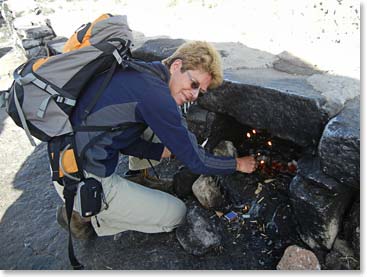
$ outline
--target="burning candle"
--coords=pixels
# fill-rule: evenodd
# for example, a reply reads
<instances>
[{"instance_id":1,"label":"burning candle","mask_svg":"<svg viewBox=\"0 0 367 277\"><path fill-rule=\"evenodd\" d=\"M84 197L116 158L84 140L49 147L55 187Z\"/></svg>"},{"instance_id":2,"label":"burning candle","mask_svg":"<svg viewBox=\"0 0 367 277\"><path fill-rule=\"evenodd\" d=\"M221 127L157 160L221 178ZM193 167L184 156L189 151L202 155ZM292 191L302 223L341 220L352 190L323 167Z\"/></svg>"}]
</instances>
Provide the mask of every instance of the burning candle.
<instances>
[{"instance_id":1,"label":"burning candle","mask_svg":"<svg viewBox=\"0 0 367 277\"><path fill-rule=\"evenodd\" d=\"M246 135L249 139L251 136L251 135L248 131Z\"/></svg>"},{"instance_id":2,"label":"burning candle","mask_svg":"<svg viewBox=\"0 0 367 277\"><path fill-rule=\"evenodd\" d=\"M256 134L256 130L254 128L252 131L253 134Z\"/></svg>"}]
</instances>

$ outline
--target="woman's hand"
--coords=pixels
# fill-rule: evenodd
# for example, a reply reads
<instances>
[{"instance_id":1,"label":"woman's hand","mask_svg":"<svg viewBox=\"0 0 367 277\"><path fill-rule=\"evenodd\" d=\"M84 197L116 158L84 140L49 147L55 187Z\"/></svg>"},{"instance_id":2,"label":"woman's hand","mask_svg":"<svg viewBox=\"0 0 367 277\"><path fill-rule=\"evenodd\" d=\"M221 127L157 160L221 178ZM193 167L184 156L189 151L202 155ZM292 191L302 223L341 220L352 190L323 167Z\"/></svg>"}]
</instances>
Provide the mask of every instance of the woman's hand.
<instances>
[{"instance_id":1,"label":"woman's hand","mask_svg":"<svg viewBox=\"0 0 367 277\"><path fill-rule=\"evenodd\" d=\"M237 163L236 170L245 173L251 173L256 170L256 160L251 156L244 156L246 157L236 158Z\"/></svg>"}]
</instances>

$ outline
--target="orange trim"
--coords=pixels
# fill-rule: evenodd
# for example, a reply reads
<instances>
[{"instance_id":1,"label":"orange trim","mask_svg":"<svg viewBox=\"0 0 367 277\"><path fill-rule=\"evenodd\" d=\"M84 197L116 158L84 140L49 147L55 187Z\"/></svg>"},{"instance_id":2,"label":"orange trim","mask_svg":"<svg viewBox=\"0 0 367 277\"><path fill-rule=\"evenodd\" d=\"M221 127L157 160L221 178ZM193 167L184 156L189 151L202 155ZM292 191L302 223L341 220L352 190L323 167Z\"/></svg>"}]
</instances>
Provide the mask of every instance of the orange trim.
<instances>
[{"instance_id":1,"label":"orange trim","mask_svg":"<svg viewBox=\"0 0 367 277\"><path fill-rule=\"evenodd\" d=\"M77 39L77 33L74 33L65 44L63 48L63 53L65 53L74 50L78 49L80 45L80 43Z\"/></svg>"},{"instance_id":2,"label":"orange trim","mask_svg":"<svg viewBox=\"0 0 367 277\"><path fill-rule=\"evenodd\" d=\"M44 57L46 58L41 58L36 61L32 66L32 70L35 71L37 71L41 65L42 66L45 62L47 62L50 57Z\"/></svg>"},{"instance_id":3,"label":"orange trim","mask_svg":"<svg viewBox=\"0 0 367 277\"><path fill-rule=\"evenodd\" d=\"M64 152L64 153L62 161L63 169L68 173L74 173L78 172L78 169L74 153L73 149L69 149ZM63 173L60 169L59 171L59 176L62 177L65 175Z\"/></svg>"},{"instance_id":4,"label":"orange trim","mask_svg":"<svg viewBox=\"0 0 367 277\"><path fill-rule=\"evenodd\" d=\"M94 26L96 23L104 20L111 17L110 15L106 14L102 14L102 15L92 22L91 26L90 26L85 34L81 43L77 40L77 32L73 34L70 38L65 44L63 49L63 53L82 48L91 45L90 40L90 38L92 34L92 30Z\"/></svg>"},{"instance_id":5,"label":"orange trim","mask_svg":"<svg viewBox=\"0 0 367 277\"><path fill-rule=\"evenodd\" d=\"M79 169L78 168L75 157L73 149L69 149L65 151L63 156L62 163L64 171L65 171L70 174L78 172ZM60 168L59 170L59 176L60 178L64 176L63 172ZM55 153L51 153L51 156L53 160L54 154Z\"/></svg>"}]
</instances>

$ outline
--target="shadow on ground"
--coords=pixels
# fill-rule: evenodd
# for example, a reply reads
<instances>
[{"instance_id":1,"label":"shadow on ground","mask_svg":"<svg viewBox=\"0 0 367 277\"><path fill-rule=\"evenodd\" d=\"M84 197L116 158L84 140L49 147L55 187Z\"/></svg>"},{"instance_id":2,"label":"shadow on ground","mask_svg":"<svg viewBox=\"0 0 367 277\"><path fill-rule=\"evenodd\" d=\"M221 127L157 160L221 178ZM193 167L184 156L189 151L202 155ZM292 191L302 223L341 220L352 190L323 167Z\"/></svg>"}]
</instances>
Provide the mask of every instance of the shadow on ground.
<instances>
[{"instance_id":1,"label":"shadow on ground","mask_svg":"<svg viewBox=\"0 0 367 277\"><path fill-rule=\"evenodd\" d=\"M0 58L2 57L12 50L12 47L2 47L4 48L0 48Z\"/></svg>"}]
</instances>

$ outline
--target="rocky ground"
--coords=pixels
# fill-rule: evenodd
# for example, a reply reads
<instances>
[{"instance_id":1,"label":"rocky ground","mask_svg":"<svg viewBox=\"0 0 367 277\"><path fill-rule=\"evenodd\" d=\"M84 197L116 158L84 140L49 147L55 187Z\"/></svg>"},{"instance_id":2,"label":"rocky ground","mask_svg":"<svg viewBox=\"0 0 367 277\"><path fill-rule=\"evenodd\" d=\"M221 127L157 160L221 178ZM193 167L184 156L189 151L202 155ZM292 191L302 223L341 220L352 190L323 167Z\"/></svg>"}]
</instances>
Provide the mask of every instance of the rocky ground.
<instances>
[{"instance_id":1,"label":"rocky ground","mask_svg":"<svg viewBox=\"0 0 367 277\"><path fill-rule=\"evenodd\" d=\"M219 33L207 32L211 24L230 8L225 1L168 1L151 4L150 11L160 9L165 16L151 18L145 11L137 13L138 4L134 4L129 1L109 1L105 7L120 11L126 10L131 14L129 21L135 30L143 31L147 35L170 35L174 37L194 39L204 38L213 41L238 41L261 50L242 47L240 55L225 57L227 53L232 53L230 44L223 51L227 75L235 79L240 69L253 82L284 86L274 81L285 77L298 81L296 76L292 76L295 70L301 68L306 83L334 98L333 91L328 90L331 83L337 88L343 88L341 96L354 96L359 77L359 38L357 44L355 37L360 31L355 29L360 14L355 11L357 6L355 1L340 1L335 5L331 5L331 1L309 2L303 10L296 3L284 9L285 1L280 1L271 12L263 5L256 6L248 1L241 2L235 12L237 16L226 20L226 30ZM62 203L51 185L44 142L33 149L23 131L6 116L4 110L0 110L0 170L1 174L0 191L0 246L0 269L70 269L66 247L67 233L57 225L55 218L56 206ZM224 232L223 247L214 249L202 257L194 256L185 251L177 240L175 232L164 234L145 234L134 232L126 232L118 236L100 238L87 242L75 241L76 256L90 269L275 269L286 246L291 243L300 243L297 237L291 239L271 252L273 242L262 238L257 226L253 228L249 225L245 228L248 234L236 239L239 230L235 228ZM45 7L46 15L50 17L57 34L67 36L78 26L101 13L99 2L73 1L37 1ZM0 89L6 89L10 81L9 72L25 58L11 46L10 37L3 25L1 30L0 47ZM293 57L286 53L278 56L284 58L277 61L275 54L288 50L312 61L317 66L311 71L326 70L355 78L315 75L309 78L306 71L310 68L292 67L285 62ZM232 226L205 210L199 210L202 215L224 229ZM159 169L163 177L170 178L180 164L173 162ZM252 24L259 13L274 20L267 24ZM192 198L186 198L186 203L191 210L200 205ZM189 12L193 19L188 23L185 15L191 2L196 8ZM126 170L126 159L122 159L119 172ZM156 20L157 28L148 28L150 20ZM266 26L274 23L276 32L270 32ZM202 26L195 35L187 31ZM290 36L294 39L285 46L286 36ZM308 20L309 28L297 23ZM257 32L250 31L247 26L256 27ZM250 234L255 236L258 240L251 240ZM321 29L317 22L325 23ZM68 17L68 24L65 23L65 13ZM301 41L308 42L300 48ZM80 10L88 4L88 9ZM241 16L247 20L241 21ZM285 16L290 20L284 21Z\"/></svg>"}]
</instances>

